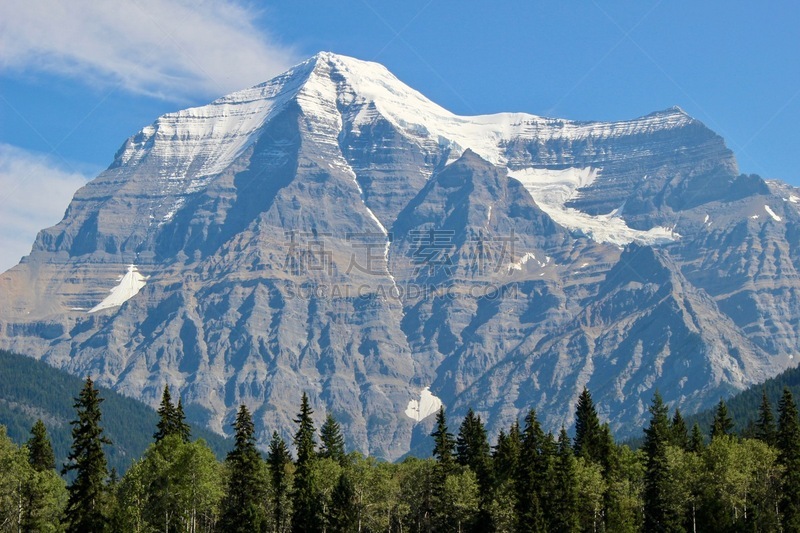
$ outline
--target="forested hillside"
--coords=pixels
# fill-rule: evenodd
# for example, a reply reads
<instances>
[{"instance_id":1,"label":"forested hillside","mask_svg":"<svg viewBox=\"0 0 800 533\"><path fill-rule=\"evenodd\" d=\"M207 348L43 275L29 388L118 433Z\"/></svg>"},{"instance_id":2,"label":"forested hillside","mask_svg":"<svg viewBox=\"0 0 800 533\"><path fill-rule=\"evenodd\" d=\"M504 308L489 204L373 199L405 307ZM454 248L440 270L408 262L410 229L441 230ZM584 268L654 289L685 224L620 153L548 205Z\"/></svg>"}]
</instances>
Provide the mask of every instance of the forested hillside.
<instances>
[{"instance_id":1,"label":"forested hillside","mask_svg":"<svg viewBox=\"0 0 800 533\"><path fill-rule=\"evenodd\" d=\"M75 412L73 406L75 396L82 386L82 380L29 357L0 350L0 425L6 426L9 438L21 444L30 438L30 431L37 419L41 419L49 431L58 465L65 462L71 441L71 428L69 421L74 419ZM106 389L100 389L103 399L103 423L107 435L114 444L107 449L109 468L115 468L121 474L125 472L132 462L144 453L151 441L155 425L158 419L156 412L144 404ZM231 446L230 441L201 427L192 427L193 436L203 438L218 457L222 459Z\"/></svg>"},{"instance_id":2,"label":"forested hillside","mask_svg":"<svg viewBox=\"0 0 800 533\"><path fill-rule=\"evenodd\" d=\"M724 401L734 424L734 430L739 433L749 434L759 415L759 407L762 401L762 393L765 393L772 406L777 405L782 395L784 388L788 388L796 399L800 396L800 367L796 367L787 370L763 383L751 387ZM714 418L715 410L711 409L686 417L687 423L692 424L696 421L704 431L710 430Z\"/></svg>"},{"instance_id":3,"label":"forested hillside","mask_svg":"<svg viewBox=\"0 0 800 533\"><path fill-rule=\"evenodd\" d=\"M736 436L724 401L717 406L708 436L695 424L690 429L678 411L671 411L656 392L649 409L650 417L639 451L615 443L607 424L601 424L590 393L585 388L576 406L574 439L562 428L557 436L544 431L534 410L502 432L491 446L483 421L470 410L455 432L442 409L436 414L432 458L409 458L400 463L387 463L347 452L340 425L330 414L318 429L305 393L295 420L294 457L287 444L275 431L265 458L257 449L252 414L242 404L234 424L235 445L221 463L202 439L192 440L180 402L173 402L166 388L148 448L121 479L110 476L102 447L104 437L101 394L88 378L77 396L69 468L73 475L68 486L57 473L45 426L37 423L34 437L23 447L13 445L0 425L0 531L23 531L310 532L573 532L800 531L800 418L790 389L784 389L775 409L763 395L750 438Z\"/></svg>"}]
</instances>

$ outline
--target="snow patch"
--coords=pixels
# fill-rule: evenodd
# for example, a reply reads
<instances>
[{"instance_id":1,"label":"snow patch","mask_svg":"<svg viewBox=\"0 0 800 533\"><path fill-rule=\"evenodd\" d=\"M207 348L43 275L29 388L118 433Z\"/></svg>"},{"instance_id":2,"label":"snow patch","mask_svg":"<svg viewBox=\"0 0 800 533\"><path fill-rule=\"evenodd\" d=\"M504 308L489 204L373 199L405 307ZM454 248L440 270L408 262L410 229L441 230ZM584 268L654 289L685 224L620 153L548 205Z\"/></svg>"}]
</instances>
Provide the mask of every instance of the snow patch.
<instances>
[{"instance_id":1,"label":"snow patch","mask_svg":"<svg viewBox=\"0 0 800 533\"><path fill-rule=\"evenodd\" d=\"M775 221L779 222L783 219L775 213L768 205L765 205L764 207L766 211L771 217Z\"/></svg>"},{"instance_id":2,"label":"snow patch","mask_svg":"<svg viewBox=\"0 0 800 533\"><path fill-rule=\"evenodd\" d=\"M437 412L442 407L442 403L440 399L431 393L429 387L425 387L420 393L420 400L413 399L409 401L405 411L405 415L418 422Z\"/></svg>"},{"instance_id":3,"label":"snow patch","mask_svg":"<svg viewBox=\"0 0 800 533\"><path fill-rule=\"evenodd\" d=\"M122 278L117 286L110 290L110 295L97 305L87 312L92 313L102 310L120 306L138 293L146 284L146 277L142 276L135 265L130 264L126 273Z\"/></svg>"},{"instance_id":4,"label":"snow patch","mask_svg":"<svg viewBox=\"0 0 800 533\"><path fill-rule=\"evenodd\" d=\"M795 195L790 195L788 201L792 203L796 203L800 202L800 197L799 197Z\"/></svg>"},{"instance_id":5,"label":"snow patch","mask_svg":"<svg viewBox=\"0 0 800 533\"><path fill-rule=\"evenodd\" d=\"M519 260L508 265L508 272L512 272L510 271L513 270L521 271L523 266L531 259L536 260L535 254L528 252L522 256ZM540 262L540 266L544 266L544 264Z\"/></svg>"},{"instance_id":6,"label":"snow patch","mask_svg":"<svg viewBox=\"0 0 800 533\"><path fill-rule=\"evenodd\" d=\"M509 170L509 176L521 182L531 195L538 206L556 222L567 229L579 231L595 241L615 244L621 246L634 242L650 245L664 244L679 239L680 235L671 228L658 226L646 231L630 228L619 215L624 208L624 204L609 214L593 216L572 208L565 207L567 201L577 196L580 189L591 184L599 174L600 169L589 167L573 167L559 170L536 168L524 168L516 170Z\"/></svg>"}]
</instances>

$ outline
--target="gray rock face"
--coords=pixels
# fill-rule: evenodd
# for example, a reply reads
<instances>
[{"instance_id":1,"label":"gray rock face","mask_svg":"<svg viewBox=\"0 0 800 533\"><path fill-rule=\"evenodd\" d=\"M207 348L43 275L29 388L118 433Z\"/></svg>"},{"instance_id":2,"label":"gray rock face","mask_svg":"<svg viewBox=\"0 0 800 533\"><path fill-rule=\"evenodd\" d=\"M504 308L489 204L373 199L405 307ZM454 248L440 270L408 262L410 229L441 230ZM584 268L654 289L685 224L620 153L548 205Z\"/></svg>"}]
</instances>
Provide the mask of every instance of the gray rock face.
<instances>
[{"instance_id":1,"label":"gray rock face","mask_svg":"<svg viewBox=\"0 0 800 533\"><path fill-rule=\"evenodd\" d=\"M239 403L253 410L262 445L274 429L289 437L302 391L307 392L320 416L328 409L341 421L350 447L387 459L401 457L429 434L430 419L417 424L403 414L407 402L429 385L455 418L473 406L495 432L534 406L550 430L571 422L574 403L584 384L591 389L603 415L620 435L637 434L655 388L684 411L702 408L790 366L800 343L796 326L800 313L800 192L787 185L738 174L735 159L721 138L677 108L622 123L576 122L519 114L459 118L425 99L379 65L322 53L267 83L222 98L206 106L165 115L124 143L110 168L77 192L62 222L39 233L30 256L0 277L0 347L34 356L76 374L91 374L103 384L155 405L165 382L180 391L188 410L218 432L228 431ZM133 262L147 279L146 287L119 307L90 313Z\"/></svg>"}]
</instances>

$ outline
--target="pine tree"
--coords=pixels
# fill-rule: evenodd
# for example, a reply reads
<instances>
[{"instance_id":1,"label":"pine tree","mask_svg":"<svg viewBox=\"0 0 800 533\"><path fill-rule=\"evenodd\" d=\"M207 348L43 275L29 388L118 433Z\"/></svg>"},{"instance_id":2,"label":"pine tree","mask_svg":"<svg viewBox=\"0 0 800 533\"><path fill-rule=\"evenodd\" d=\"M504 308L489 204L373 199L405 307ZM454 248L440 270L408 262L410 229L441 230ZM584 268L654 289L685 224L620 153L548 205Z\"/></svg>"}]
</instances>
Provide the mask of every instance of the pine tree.
<instances>
[{"instance_id":1,"label":"pine tree","mask_svg":"<svg viewBox=\"0 0 800 533\"><path fill-rule=\"evenodd\" d=\"M355 500L355 493L353 485L346 473L341 473L331 495L331 507L329 515L330 530L334 533L356 533L359 531L358 524L358 512Z\"/></svg>"},{"instance_id":2,"label":"pine tree","mask_svg":"<svg viewBox=\"0 0 800 533\"><path fill-rule=\"evenodd\" d=\"M647 457L644 488L644 531L657 531L674 532L683 531L680 510L674 508L670 503L670 477L667 456L667 447L670 437L670 424L668 416L668 406L664 404L660 394L656 391L650 408L651 418L649 425L645 430L645 436L644 449Z\"/></svg>"},{"instance_id":3,"label":"pine tree","mask_svg":"<svg viewBox=\"0 0 800 533\"><path fill-rule=\"evenodd\" d=\"M283 440L277 432L273 432L268 454L267 459L272 485L273 496L274 528L277 531L284 531L287 515L285 511L288 494L289 483L287 467L291 462L291 457L288 448Z\"/></svg>"},{"instance_id":4,"label":"pine tree","mask_svg":"<svg viewBox=\"0 0 800 533\"><path fill-rule=\"evenodd\" d=\"M184 411L181 398L179 397L177 406L174 413L174 433L178 435L185 444L191 441L191 427L186 423Z\"/></svg>"},{"instance_id":5,"label":"pine tree","mask_svg":"<svg viewBox=\"0 0 800 533\"><path fill-rule=\"evenodd\" d=\"M518 530L522 532L536 532L545 531L546 526L542 498L542 490L544 486L542 476L547 474L546 458L542 452L545 445L545 436L538 421L535 410L531 409L525 419L525 427L522 433L521 449L515 484L515 490L517 498L517 504Z\"/></svg>"},{"instance_id":6,"label":"pine tree","mask_svg":"<svg viewBox=\"0 0 800 533\"><path fill-rule=\"evenodd\" d=\"M759 417L756 423L755 437L771 446L774 446L777 438L773 411L765 390L762 390L762 400L759 409Z\"/></svg>"},{"instance_id":7,"label":"pine tree","mask_svg":"<svg viewBox=\"0 0 800 533\"><path fill-rule=\"evenodd\" d=\"M100 424L102 416L100 410L101 398L90 377L87 377L84 386L74 404L77 414L76 420L71 421L73 442L68 458L69 462L64 468L64 472L75 471L75 476L68 488L69 498L65 514L67 533L102 532L107 524L107 505L108 497L105 484L108 475L107 466L103 445L110 445L111 441L103 435L103 430Z\"/></svg>"},{"instance_id":8,"label":"pine tree","mask_svg":"<svg viewBox=\"0 0 800 533\"><path fill-rule=\"evenodd\" d=\"M576 460L566 430L562 425L558 440L558 449L553 484L554 490L551 498L552 510L549 531L557 531L570 532L579 530L578 497L576 482Z\"/></svg>"},{"instance_id":9,"label":"pine tree","mask_svg":"<svg viewBox=\"0 0 800 533\"><path fill-rule=\"evenodd\" d=\"M346 463L345 445L340 426L331 413L327 413L325 421L320 430L320 438L321 444L319 454L320 457L333 459L343 465Z\"/></svg>"},{"instance_id":10,"label":"pine tree","mask_svg":"<svg viewBox=\"0 0 800 533\"><path fill-rule=\"evenodd\" d=\"M233 426L235 431L234 440L234 447L227 455L226 462L230 473L226 493L222 503L221 524L223 530L230 533L242 533L266 531L266 519L262 503L265 499L266 489L266 481L263 475L262 459L256 447L255 429L251 415L246 406L241 404Z\"/></svg>"},{"instance_id":11,"label":"pine tree","mask_svg":"<svg viewBox=\"0 0 800 533\"><path fill-rule=\"evenodd\" d=\"M488 491L490 472L490 448L486 431L480 418L470 408L460 427L456 442L456 458L459 464L470 468L475 474L482 491Z\"/></svg>"},{"instance_id":12,"label":"pine tree","mask_svg":"<svg viewBox=\"0 0 800 533\"><path fill-rule=\"evenodd\" d=\"M472 527L474 531L486 531L490 529L490 518L488 510L491 500L491 463L490 448L486 431L480 417L475 414L470 408L460 427L456 442L456 459L459 464L468 468L475 474L480 496L479 511Z\"/></svg>"},{"instance_id":13,"label":"pine tree","mask_svg":"<svg viewBox=\"0 0 800 533\"><path fill-rule=\"evenodd\" d=\"M690 443L688 429L679 409L677 407L671 422L670 431L670 444L677 447L688 451Z\"/></svg>"},{"instance_id":14,"label":"pine tree","mask_svg":"<svg viewBox=\"0 0 800 533\"><path fill-rule=\"evenodd\" d=\"M296 533L312 533L320 530L323 521L312 473L312 463L316 454L315 429L312 418L313 411L310 407L308 397L304 391L302 396L300 412L294 422L299 425L293 441L297 454L294 491L292 496L293 506L292 531Z\"/></svg>"},{"instance_id":15,"label":"pine tree","mask_svg":"<svg viewBox=\"0 0 800 533\"><path fill-rule=\"evenodd\" d=\"M493 467L495 480L499 483L512 478L516 474L521 447L521 433L518 421L514 421L507 434L501 430L493 454Z\"/></svg>"},{"instance_id":16,"label":"pine tree","mask_svg":"<svg viewBox=\"0 0 800 533\"><path fill-rule=\"evenodd\" d=\"M779 451L778 461L784 468L779 506L782 516L783 531L800 531L800 422L797 408L789 388L784 388L782 397L778 406L779 417L776 444Z\"/></svg>"},{"instance_id":17,"label":"pine tree","mask_svg":"<svg viewBox=\"0 0 800 533\"><path fill-rule=\"evenodd\" d=\"M162 395L162 399L158 410L159 420L157 424L157 430L153 437L157 443L167 436L174 433L175 427L175 408L171 400L171 396L169 386L165 385Z\"/></svg>"},{"instance_id":18,"label":"pine tree","mask_svg":"<svg viewBox=\"0 0 800 533\"><path fill-rule=\"evenodd\" d=\"M431 435L434 439L434 444L433 455L439 466L439 470L445 475L452 473L454 469L454 455L455 441L452 433L449 432L445 414L444 407L441 406L436 416L436 428Z\"/></svg>"},{"instance_id":19,"label":"pine tree","mask_svg":"<svg viewBox=\"0 0 800 533\"><path fill-rule=\"evenodd\" d=\"M691 434L689 440L688 451L696 453L700 453L703 449L705 444L703 435L699 425L696 421L692 428Z\"/></svg>"},{"instance_id":20,"label":"pine tree","mask_svg":"<svg viewBox=\"0 0 800 533\"><path fill-rule=\"evenodd\" d=\"M728 413L727 407L724 401L721 399L716 408L711 430L711 438L727 435L731 434L734 427L734 423Z\"/></svg>"},{"instance_id":21,"label":"pine tree","mask_svg":"<svg viewBox=\"0 0 800 533\"><path fill-rule=\"evenodd\" d=\"M605 451L604 449L600 421L590 393L585 386L576 404L575 421L575 427L574 450L577 457L583 457L588 460L600 464L602 464Z\"/></svg>"},{"instance_id":22,"label":"pine tree","mask_svg":"<svg viewBox=\"0 0 800 533\"><path fill-rule=\"evenodd\" d=\"M41 419L38 419L31 430L31 437L27 442L29 458L29 462L37 472L42 472L56 469L55 458L51 443L48 436L46 428Z\"/></svg>"}]
</instances>

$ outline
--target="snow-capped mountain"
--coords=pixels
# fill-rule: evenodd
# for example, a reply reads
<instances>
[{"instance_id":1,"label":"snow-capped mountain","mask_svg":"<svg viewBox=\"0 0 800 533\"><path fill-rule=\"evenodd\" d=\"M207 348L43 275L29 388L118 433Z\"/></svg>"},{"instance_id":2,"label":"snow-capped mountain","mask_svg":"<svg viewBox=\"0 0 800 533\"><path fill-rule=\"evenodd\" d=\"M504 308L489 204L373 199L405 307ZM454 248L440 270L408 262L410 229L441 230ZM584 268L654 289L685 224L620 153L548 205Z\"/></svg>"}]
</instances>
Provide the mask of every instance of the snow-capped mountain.
<instances>
[{"instance_id":1,"label":"snow-capped mountain","mask_svg":"<svg viewBox=\"0 0 800 533\"><path fill-rule=\"evenodd\" d=\"M319 415L329 409L343 423L350 447L393 460L430 432L430 413L440 400L454 417L473 407L495 431L534 406L552 429L570 421L573 403L585 384L592 390L605 418L623 435L636 432L655 389L686 410L700 408L791 366L799 344L800 192L787 185L738 174L735 158L720 137L677 107L623 122L577 122L518 113L464 117L448 112L398 80L381 65L322 52L277 78L199 107L165 115L126 141L107 170L77 192L62 222L39 233L30 256L0 277L0 347L29 354L77 374L91 373L103 384L156 405L165 382L180 390L187 408L218 432L226 431L241 402L253 409L263 443L274 428L289 436L302 391L308 392Z\"/></svg>"}]
</instances>

